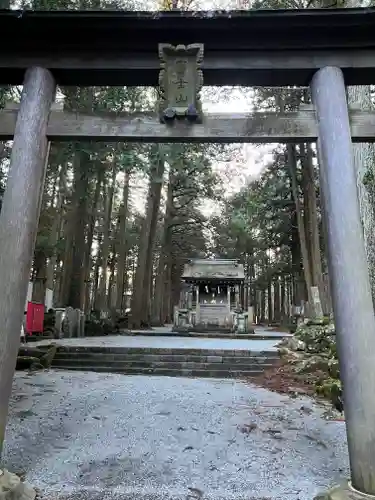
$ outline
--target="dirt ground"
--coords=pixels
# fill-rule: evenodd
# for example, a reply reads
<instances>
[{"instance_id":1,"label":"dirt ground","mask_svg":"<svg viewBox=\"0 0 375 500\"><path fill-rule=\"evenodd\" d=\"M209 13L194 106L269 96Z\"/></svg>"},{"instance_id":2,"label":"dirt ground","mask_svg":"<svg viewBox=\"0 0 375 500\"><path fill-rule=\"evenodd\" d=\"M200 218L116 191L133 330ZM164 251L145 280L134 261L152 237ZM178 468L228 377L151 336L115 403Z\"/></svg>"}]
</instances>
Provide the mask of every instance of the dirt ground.
<instances>
[{"instance_id":1,"label":"dirt ground","mask_svg":"<svg viewBox=\"0 0 375 500\"><path fill-rule=\"evenodd\" d=\"M293 398L305 395L313 398L324 406L329 407L330 403L316 394L315 387L315 382L322 376L318 371L313 374L298 374L294 372L288 360L281 359L274 363L273 367L254 377L249 378L248 381L258 386L280 394L285 394ZM333 408L330 409L331 419L339 421L345 420L343 415Z\"/></svg>"},{"instance_id":2,"label":"dirt ground","mask_svg":"<svg viewBox=\"0 0 375 500\"><path fill-rule=\"evenodd\" d=\"M249 379L253 383L259 386L278 393L283 394L293 395L294 392L297 395L304 395L315 396L315 390L312 381L306 379L306 375L298 375L291 369L290 364L280 358L273 367L258 375Z\"/></svg>"}]
</instances>

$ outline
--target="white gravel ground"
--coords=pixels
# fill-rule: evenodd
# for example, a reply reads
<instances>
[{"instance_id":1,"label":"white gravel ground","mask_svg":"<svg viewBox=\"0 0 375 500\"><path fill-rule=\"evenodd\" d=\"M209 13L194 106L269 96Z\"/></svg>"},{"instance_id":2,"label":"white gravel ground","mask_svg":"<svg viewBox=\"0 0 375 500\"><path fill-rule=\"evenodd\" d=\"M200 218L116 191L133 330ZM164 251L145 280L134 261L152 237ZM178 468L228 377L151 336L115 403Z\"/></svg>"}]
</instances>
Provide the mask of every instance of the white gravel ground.
<instances>
[{"instance_id":1,"label":"white gravel ground","mask_svg":"<svg viewBox=\"0 0 375 500\"><path fill-rule=\"evenodd\" d=\"M7 467L16 472L26 471L28 482L41 489L41 498L51 500L184 500L204 499L211 500L249 500L254 499L311 500L316 493L342 478L348 473L344 422L326 421L322 416L324 410L306 399L293 400L238 381L114 375L79 372L48 371L29 376L23 373L16 374L4 456Z\"/></svg>"}]
</instances>

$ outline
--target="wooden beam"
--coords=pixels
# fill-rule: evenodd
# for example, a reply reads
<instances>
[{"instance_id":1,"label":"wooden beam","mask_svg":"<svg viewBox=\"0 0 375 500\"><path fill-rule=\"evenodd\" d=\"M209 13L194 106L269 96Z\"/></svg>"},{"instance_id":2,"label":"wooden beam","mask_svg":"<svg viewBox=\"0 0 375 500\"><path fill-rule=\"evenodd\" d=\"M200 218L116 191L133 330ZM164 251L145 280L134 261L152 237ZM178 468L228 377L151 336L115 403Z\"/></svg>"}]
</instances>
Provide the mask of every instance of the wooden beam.
<instances>
[{"instance_id":1,"label":"wooden beam","mask_svg":"<svg viewBox=\"0 0 375 500\"><path fill-rule=\"evenodd\" d=\"M330 48L301 50L301 49L234 51L226 50L206 51L203 63L204 85L275 86L308 86L314 73L322 67L329 66L339 66L343 71L347 85L356 85L373 84L375 80L375 48L370 49L358 47L338 50ZM35 53L31 50L27 53L15 54L0 53L0 84L21 84L24 72L29 67L37 66L49 68L59 85L70 85L91 86L95 85L140 86L157 86L160 67L157 51L153 46L152 52L143 52L131 51L124 53L95 53L82 51L74 55L63 51L56 53Z\"/></svg>"},{"instance_id":2,"label":"wooden beam","mask_svg":"<svg viewBox=\"0 0 375 500\"><path fill-rule=\"evenodd\" d=\"M203 43L205 55L203 65L205 85L279 86L284 85L308 86L316 69L327 66L339 66L343 71L347 85L375 84L375 8L349 9L254 10L237 12L182 12L78 11L0 11L0 26L3 39L12 39L11 48L3 44L0 48L0 84L21 84L25 70L33 66L47 67L52 72L59 85L82 85L157 86L160 67L157 48L159 42L178 44Z\"/></svg>"},{"instance_id":3,"label":"wooden beam","mask_svg":"<svg viewBox=\"0 0 375 500\"><path fill-rule=\"evenodd\" d=\"M119 141L134 142L181 142L266 143L315 142L317 137L317 129L314 109L305 109L298 112L282 114L271 113L233 114L212 114L205 115L203 124L192 124L178 121L171 125L161 124L157 116L152 114L99 114L93 115L71 113L51 110L47 131L47 135L50 140L61 141L78 141L115 142ZM375 142L375 113L351 109L350 116L352 138L354 142ZM6 109L0 112L0 140L12 139L16 123L17 109Z\"/></svg>"}]
</instances>

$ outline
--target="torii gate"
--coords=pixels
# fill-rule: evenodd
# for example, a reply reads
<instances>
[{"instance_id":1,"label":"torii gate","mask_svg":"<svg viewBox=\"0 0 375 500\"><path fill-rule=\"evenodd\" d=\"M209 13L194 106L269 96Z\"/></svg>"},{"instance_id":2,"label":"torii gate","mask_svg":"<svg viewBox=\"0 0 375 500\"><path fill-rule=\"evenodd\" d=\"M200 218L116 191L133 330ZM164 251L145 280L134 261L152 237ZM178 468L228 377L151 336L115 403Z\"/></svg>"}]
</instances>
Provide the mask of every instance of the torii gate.
<instances>
[{"instance_id":1,"label":"torii gate","mask_svg":"<svg viewBox=\"0 0 375 500\"><path fill-rule=\"evenodd\" d=\"M19 341L19 333L36 235L49 141L74 139L179 142L286 142L317 141L320 160L320 181L326 217L329 263L344 398L352 484L360 492L375 496L375 363L375 322L360 218L351 141L375 141L375 113L347 109L345 85L375 84L375 9L362 9L263 11L214 13L186 12L119 12L99 11L37 12L1 11L0 84L24 84L20 109L0 111L0 139L14 138L9 174L0 220L0 443L3 437ZM177 44L203 44L205 53L202 67L206 85L311 86L314 107L297 113L240 115L227 117L215 115L203 117L201 124L182 122L167 125L153 116L79 116L51 110L57 85L158 85L160 66L158 43ZM360 494L346 489L339 498L364 498Z\"/></svg>"}]
</instances>

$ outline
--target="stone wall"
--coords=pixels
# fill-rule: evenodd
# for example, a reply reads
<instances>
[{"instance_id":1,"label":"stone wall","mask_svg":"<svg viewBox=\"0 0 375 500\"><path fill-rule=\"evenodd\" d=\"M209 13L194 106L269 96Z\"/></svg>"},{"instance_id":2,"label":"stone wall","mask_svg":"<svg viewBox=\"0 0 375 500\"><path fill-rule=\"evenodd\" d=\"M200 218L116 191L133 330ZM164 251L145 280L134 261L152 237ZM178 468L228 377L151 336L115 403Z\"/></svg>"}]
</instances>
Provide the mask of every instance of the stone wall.
<instances>
[{"instance_id":1,"label":"stone wall","mask_svg":"<svg viewBox=\"0 0 375 500\"><path fill-rule=\"evenodd\" d=\"M342 408L341 393L341 386L336 346L336 339L335 326L332 321L322 320L317 324L310 320L306 320L299 325L294 336L285 339L281 341L278 347L280 354L294 372L304 378L305 382L314 386L317 394L330 399L337 409Z\"/></svg>"}]
</instances>

